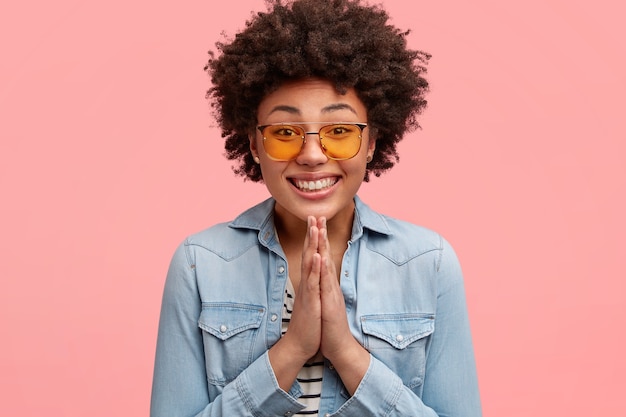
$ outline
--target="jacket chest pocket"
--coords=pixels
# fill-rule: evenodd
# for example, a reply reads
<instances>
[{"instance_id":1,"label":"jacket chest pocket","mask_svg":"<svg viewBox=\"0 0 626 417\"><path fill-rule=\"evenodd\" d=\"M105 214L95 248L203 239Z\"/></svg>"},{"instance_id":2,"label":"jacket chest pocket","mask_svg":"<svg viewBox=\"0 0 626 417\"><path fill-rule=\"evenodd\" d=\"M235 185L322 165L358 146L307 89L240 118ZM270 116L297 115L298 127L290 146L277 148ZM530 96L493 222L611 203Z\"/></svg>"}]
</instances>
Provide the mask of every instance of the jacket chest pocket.
<instances>
[{"instance_id":1,"label":"jacket chest pocket","mask_svg":"<svg viewBox=\"0 0 626 417\"><path fill-rule=\"evenodd\" d=\"M232 303L203 303L198 325L203 332L203 337L206 367L208 381L214 385L223 386L234 379L254 361L254 346L265 311L264 307L255 305Z\"/></svg>"},{"instance_id":2,"label":"jacket chest pocket","mask_svg":"<svg viewBox=\"0 0 626 417\"><path fill-rule=\"evenodd\" d=\"M409 314L394 314L367 315L361 317L361 329L363 333L364 347L375 357L384 363L400 377L406 386L412 389L421 385L425 374L426 356L426 347L428 336L434 332L434 314Z\"/></svg>"}]
</instances>

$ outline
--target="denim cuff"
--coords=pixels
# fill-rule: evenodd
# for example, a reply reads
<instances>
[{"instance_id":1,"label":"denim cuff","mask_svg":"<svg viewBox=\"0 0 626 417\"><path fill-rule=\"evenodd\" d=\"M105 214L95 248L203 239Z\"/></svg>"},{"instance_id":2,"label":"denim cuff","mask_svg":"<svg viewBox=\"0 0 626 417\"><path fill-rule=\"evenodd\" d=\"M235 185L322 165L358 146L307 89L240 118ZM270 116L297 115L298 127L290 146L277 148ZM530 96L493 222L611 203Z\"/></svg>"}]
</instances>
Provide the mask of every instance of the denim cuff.
<instances>
[{"instance_id":1,"label":"denim cuff","mask_svg":"<svg viewBox=\"0 0 626 417\"><path fill-rule=\"evenodd\" d=\"M370 363L367 371L353 396L337 411L337 415L346 416L381 415L388 415L395 407L403 391L404 386L402 380L384 364L374 357L370 355Z\"/></svg>"},{"instance_id":2,"label":"denim cuff","mask_svg":"<svg viewBox=\"0 0 626 417\"><path fill-rule=\"evenodd\" d=\"M270 363L269 358L269 353L266 352L256 360L243 372L238 377L235 381L236 388L247 409L254 415L271 417L276 416L290 416L307 407L300 403L295 399L301 395L300 386L294 385L289 393L280 388Z\"/></svg>"}]
</instances>

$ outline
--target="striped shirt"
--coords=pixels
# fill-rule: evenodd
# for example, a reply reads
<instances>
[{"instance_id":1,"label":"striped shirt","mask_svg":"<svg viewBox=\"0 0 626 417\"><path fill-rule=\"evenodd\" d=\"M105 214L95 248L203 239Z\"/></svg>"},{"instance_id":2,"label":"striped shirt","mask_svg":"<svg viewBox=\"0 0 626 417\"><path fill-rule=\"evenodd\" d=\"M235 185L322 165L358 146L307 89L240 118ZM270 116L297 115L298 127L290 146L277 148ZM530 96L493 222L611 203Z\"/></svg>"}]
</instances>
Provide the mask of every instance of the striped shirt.
<instances>
[{"instance_id":1,"label":"striped shirt","mask_svg":"<svg viewBox=\"0 0 626 417\"><path fill-rule=\"evenodd\" d=\"M314 358L304 365L297 375L297 380L301 387L303 394L298 401L307 406L295 415L318 416L318 412L322 386L322 381L324 362L323 357L319 353ZM293 309L295 293L291 280L288 279L287 286L285 292L282 316L282 334L284 335L288 327Z\"/></svg>"}]
</instances>

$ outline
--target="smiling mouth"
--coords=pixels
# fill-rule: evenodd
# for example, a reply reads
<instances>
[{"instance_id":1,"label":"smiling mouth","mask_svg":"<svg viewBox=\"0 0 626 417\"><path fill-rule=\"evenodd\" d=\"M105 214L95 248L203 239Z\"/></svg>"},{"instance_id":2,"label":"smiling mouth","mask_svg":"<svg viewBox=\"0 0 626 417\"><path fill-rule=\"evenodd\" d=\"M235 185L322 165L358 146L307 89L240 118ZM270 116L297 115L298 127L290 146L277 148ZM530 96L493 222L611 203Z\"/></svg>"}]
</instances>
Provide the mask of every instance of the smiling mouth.
<instances>
[{"instance_id":1,"label":"smiling mouth","mask_svg":"<svg viewBox=\"0 0 626 417\"><path fill-rule=\"evenodd\" d=\"M309 192L313 192L323 190L332 187L337 181L337 177L332 177L330 178L325 178L317 180L311 181L307 181L303 180L293 179L292 182L300 191Z\"/></svg>"}]
</instances>

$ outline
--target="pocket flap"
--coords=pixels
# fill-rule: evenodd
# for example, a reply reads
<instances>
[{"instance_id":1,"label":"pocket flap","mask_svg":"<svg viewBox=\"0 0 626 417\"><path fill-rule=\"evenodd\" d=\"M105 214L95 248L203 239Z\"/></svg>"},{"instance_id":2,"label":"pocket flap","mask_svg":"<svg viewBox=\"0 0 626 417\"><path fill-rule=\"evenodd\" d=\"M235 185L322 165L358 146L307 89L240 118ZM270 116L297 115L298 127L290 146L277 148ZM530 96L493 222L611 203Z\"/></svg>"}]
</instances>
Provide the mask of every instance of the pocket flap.
<instances>
[{"instance_id":1,"label":"pocket flap","mask_svg":"<svg viewBox=\"0 0 626 417\"><path fill-rule=\"evenodd\" d=\"M265 307L254 305L231 303L203 303L198 325L202 329L220 339L225 340L243 331L259 327L265 311Z\"/></svg>"},{"instance_id":2,"label":"pocket flap","mask_svg":"<svg viewBox=\"0 0 626 417\"><path fill-rule=\"evenodd\" d=\"M380 315L367 315L361 317L361 326L364 333L378 338L384 340L396 349L403 349L413 342L430 334L434 331L434 315L428 314L384 314Z\"/></svg>"}]
</instances>

